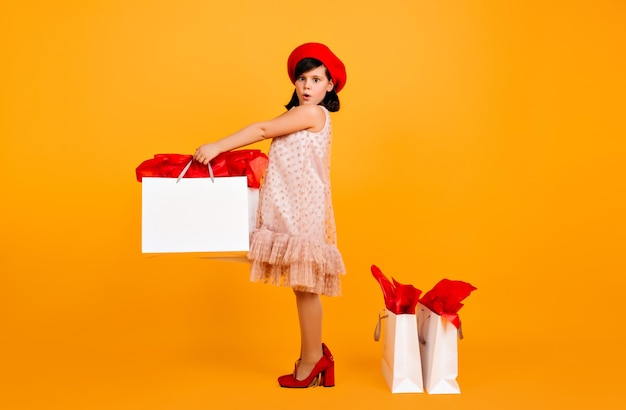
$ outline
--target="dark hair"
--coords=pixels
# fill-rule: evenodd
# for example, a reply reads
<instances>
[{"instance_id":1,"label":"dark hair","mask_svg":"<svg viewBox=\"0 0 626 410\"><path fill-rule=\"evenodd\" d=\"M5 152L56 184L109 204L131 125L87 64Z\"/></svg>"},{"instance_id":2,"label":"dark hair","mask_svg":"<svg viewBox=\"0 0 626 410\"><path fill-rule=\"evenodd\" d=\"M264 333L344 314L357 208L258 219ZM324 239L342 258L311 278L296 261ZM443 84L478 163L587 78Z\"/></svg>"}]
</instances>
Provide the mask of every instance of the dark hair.
<instances>
[{"instance_id":1,"label":"dark hair","mask_svg":"<svg viewBox=\"0 0 626 410\"><path fill-rule=\"evenodd\" d=\"M294 78L297 78L304 73L323 65L323 64L320 60L313 58L304 58L297 63L295 69ZM337 112L340 108L340 102L337 94L333 88L331 91L327 92L322 102L318 103L332 112ZM296 91L294 90L290 101L285 107L288 109L299 105L299 100ZM327 68L325 67L326 75L330 81L332 78Z\"/></svg>"}]
</instances>

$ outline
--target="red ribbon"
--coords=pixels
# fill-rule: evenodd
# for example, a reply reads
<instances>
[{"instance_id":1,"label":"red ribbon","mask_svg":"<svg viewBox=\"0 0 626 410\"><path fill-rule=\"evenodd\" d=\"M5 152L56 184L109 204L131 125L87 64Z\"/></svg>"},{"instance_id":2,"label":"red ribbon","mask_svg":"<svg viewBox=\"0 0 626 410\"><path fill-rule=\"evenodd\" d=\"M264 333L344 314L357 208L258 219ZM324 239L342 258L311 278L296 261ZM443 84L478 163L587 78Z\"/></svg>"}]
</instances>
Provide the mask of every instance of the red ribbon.
<instances>
[{"instance_id":1,"label":"red ribbon","mask_svg":"<svg viewBox=\"0 0 626 410\"><path fill-rule=\"evenodd\" d=\"M373 276L379 283L383 292L383 296L385 301L385 305L388 310L395 314L415 314L416 308L421 292L421 290L417 289L412 285L401 284L392 278L393 283L386 278L380 269L376 266L372 264L371 271Z\"/></svg>"},{"instance_id":2,"label":"red ribbon","mask_svg":"<svg viewBox=\"0 0 626 410\"><path fill-rule=\"evenodd\" d=\"M466 282L445 279L441 279L432 289L425 293L419 302L435 313L447 319L458 329L461 323L458 312L463 306L461 302L473 291L477 288Z\"/></svg>"},{"instance_id":3,"label":"red ribbon","mask_svg":"<svg viewBox=\"0 0 626 410\"><path fill-rule=\"evenodd\" d=\"M218 155L210 163L215 177L246 176L248 187L259 188L261 180L268 164L268 157L259 150L246 149L226 152ZM192 157L192 155L172 154L156 154L154 157L143 162L136 168L136 178L140 183L143 177L160 177L177 178ZM209 177L208 167L194 160L183 178L204 178Z\"/></svg>"}]
</instances>

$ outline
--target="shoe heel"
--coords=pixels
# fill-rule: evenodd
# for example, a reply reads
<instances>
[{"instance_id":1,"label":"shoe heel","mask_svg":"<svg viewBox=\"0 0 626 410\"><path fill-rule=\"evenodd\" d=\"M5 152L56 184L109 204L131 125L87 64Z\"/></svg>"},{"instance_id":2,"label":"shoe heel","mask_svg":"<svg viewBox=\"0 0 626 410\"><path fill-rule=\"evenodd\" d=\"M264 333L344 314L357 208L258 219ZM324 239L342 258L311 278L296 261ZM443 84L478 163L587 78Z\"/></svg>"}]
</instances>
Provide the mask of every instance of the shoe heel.
<instances>
[{"instance_id":1,"label":"shoe heel","mask_svg":"<svg viewBox=\"0 0 626 410\"><path fill-rule=\"evenodd\" d=\"M331 363L330 367L326 369L323 373L322 378L322 385L325 387L333 387L335 384L334 366L334 362L331 362Z\"/></svg>"}]
</instances>

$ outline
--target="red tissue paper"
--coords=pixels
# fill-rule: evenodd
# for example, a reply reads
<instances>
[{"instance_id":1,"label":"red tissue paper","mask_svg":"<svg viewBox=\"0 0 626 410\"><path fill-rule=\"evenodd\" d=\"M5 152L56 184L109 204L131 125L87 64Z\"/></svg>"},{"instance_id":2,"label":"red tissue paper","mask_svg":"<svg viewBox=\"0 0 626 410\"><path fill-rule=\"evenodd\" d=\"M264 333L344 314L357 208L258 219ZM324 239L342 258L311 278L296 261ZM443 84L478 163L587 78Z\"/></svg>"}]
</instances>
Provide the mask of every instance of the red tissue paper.
<instances>
[{"instance_id":1,"label":"red tissue paper","mask_svg":"<svg viewBox=\"0 0 626 410\"><path fill-rule=\"evenodd\" d=\"M386 308L394 314L415 314L416 310L416 306L419 300L421 290L417 289L412 285L401 284L392 278L393 283L388 279L376 265L371 265L371 271L374 277L379 283L382 290Z\"/></svg>"},{"instance_id":2,"label":"red tissue paper","mask_svg":"<svg viewBox=\"0 0 626 410\"><path fill-rule=\"evenodd\" d=\"M215 177L221 177L246 176L249 188L259 188L261 180L269 162L267 155L258 150L245 149L226 152L218 155L210 163ZM174 154L156 154L153 158L143 161L136 169L136 178L140 183L143 177L162 177L177 178L192 157L192 155ZM201 178L210 177L208 167L194 160L183 178Z\"/></svg>"},{"instance_id":3,"label":"red tissue paper","mask_svg":"<svg viewBox=\"0 0 626 410\"><path fill-rule=\"evenodd\" d=\"M447 319L458 329L461 323L458 312L463 306L461 302L473 291L478 289L467 282L445 279L441 279L432 289L425 293L419 302L426 307L435 313Z\"/></svg>"}]
</instances>

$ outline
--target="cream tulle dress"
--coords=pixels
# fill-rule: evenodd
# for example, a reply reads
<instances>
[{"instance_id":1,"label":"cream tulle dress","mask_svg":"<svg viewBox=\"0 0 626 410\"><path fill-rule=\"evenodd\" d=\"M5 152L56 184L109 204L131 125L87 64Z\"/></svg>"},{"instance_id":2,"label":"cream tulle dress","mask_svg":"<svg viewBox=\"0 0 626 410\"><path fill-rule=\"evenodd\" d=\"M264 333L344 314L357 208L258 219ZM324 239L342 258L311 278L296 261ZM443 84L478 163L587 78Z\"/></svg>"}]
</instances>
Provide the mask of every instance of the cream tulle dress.
<instances>
[{"instance_id":1,"label":"cream tulle dress","mask_svg":"<svg viewBox=\"0 0 626 410\"><path fill-rule=\"evenodd\" d=\"M310 292L328 296L337 296L341 294L340 277L345 271L343 260L336 243L336 231L330 185L330 155L332 128L328 110L320 106L325 111L326 119L323 129L318 132L301 131L273 139L269 152L269 164L260 193L256 227L251 235L251 246L248 257L251 261L251 280L290 287L296 290Z\"/></svg>"}]
</instances>

